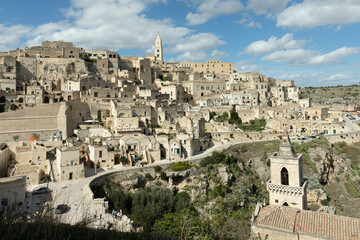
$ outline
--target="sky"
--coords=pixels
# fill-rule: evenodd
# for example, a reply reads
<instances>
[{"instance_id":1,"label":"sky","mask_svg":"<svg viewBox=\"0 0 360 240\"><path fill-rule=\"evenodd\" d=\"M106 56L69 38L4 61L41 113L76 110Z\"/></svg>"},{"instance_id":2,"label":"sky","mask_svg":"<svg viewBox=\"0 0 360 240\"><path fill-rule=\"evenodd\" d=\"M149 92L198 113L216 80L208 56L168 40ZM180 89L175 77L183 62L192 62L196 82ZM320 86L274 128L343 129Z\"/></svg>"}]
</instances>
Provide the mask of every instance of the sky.
<instances>
[{"instance_id":1,"label":"sky","mask_svg":"<svg viewBox=\"0 0 360 240\"><path fill-rule=\"evenodd\" d=\"M210 60L217 60L234 63L234 68L239 72L257 72L281 80L295 80L296 86L328 86L360 84L360 0L50 0L13 0L0 3L0 52L39 45L45 40L58 40L71 41L78 47L89 49L107 49L116 51L122 56L145 56L154 51L154 43L158 32L163 39L164 53L164 60L168 62L188 61L199 62Z\"/></svg>"}]
</instances>

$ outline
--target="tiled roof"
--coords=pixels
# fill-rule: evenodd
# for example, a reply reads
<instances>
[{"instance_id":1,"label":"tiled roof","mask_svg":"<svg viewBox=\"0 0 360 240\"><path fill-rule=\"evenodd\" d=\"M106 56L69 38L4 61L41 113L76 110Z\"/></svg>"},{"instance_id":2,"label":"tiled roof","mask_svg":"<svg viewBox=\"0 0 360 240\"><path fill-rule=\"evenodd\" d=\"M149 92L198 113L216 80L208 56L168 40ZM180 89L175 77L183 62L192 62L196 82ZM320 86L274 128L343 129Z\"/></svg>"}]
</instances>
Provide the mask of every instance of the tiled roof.
<instances>
[{"instance_id":1,"label":"tiled roof","mask_svg":"<svg viewBox=\"0 0 360 240\"><path fill-rule=\"evenodd\" d=\"M262 225L276 228L280 228L284 230L288 230L292 232L294 231L296 214L300 211L297 209L292 208L288 207L268 206L269 207L261 208L259 216L256 220L255 224L258 225Z\"/></svg>"},{"instance_id":2,"label":"tiled roof","mask_svg":"<svg viewBox=\"0 0 360 240\"><path fill-rule=\"evenodd\" d=\"M299 220L296 224L296 231L299 232L312 235L321 236L325 238L335 239L342 240L360 240L360 219L321 213L314 212L310 211L301 211L299 215L300 215Z\"/></svg>"},{"instance_id":3,"label":"tiled roof","mask_svg":"<svg viewBox=\"0 0 360 240\"><path fill-rule=\"evenodd\" d=\"M262 226L276 228L293 232L305 234L326 239L343 240L360 240L360 219L315 212L304 210L301 211L293 208L282 206L268 206L261 209L254 223L257 226Z\"/></svg>"}]
</instances>

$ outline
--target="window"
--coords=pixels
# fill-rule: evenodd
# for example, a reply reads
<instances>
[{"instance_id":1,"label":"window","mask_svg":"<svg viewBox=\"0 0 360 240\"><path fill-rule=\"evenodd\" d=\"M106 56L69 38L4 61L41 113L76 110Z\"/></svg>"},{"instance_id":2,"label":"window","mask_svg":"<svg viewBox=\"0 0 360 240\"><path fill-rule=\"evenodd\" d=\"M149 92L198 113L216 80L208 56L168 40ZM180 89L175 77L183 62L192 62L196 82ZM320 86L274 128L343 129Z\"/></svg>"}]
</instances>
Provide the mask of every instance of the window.
<instances>
[{"instance_id":1,"label":"window","mask_svg":"<svg viewBox=\"0 0 360 240\"><path fill-rule=\"evenodd\" d=\"M289 178L287 169L284 167L283 169L282 167L281 174L281 184L284 185L289 185Z\"/></svg>"},{"instance_id":2,"label":"window","mask_svg":"<svg viewBox=\"0 0 360 240\"><path fill-rule=\"evenodd\" d=\"M102 158L102 151L99 151L99 158Z\"/></svg>"}]
</instances>

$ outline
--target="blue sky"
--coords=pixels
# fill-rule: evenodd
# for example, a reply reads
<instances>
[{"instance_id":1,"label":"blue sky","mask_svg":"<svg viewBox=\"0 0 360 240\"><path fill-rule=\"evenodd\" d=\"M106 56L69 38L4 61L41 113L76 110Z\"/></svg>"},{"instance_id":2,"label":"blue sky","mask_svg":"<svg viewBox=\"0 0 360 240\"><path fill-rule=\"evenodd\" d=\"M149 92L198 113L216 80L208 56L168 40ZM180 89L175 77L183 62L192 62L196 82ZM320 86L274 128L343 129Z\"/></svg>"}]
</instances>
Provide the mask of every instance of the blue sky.
<instances>
[{"instance_id":1,"label":"blue sky","mask_svg":"<svg viewBox=\"0 0 360 240\"><path fill-rule=\"evenodd\" d=\"M178 61L200 61L220 59L224 62L233 62L238 72L256 71L279 80L294 79L297 86L325 86L359 84L360 66L360 0L50 0L39 0L33 1L14 0L3 2L0 6L0 52L28 46L40 45L42 40L59 40L72 41L79 47L83 47L87 49L104 48L118 51L122 57L129 55L143 56L153 52L154 39L159 31L163 39L165 60L173 62Z\"/></svg>"}]
</instances>

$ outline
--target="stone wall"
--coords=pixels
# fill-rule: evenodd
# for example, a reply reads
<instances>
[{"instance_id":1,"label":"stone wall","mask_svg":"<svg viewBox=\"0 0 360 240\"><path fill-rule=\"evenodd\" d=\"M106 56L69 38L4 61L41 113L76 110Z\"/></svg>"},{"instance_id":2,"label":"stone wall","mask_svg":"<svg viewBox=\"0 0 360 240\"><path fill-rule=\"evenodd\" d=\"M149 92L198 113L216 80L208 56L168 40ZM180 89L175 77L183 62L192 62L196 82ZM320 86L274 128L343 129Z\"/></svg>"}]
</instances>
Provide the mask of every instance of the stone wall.
<instances>
[{"instance_id":1,"label":"stone wall","mask_svg":"<svg viewBox=\"0 0 360 240\"><path fill-rule=\"evenodd\" d=\"M9 153L9 148L3 149L5 150L0 151L0 178L6 177L7 176L7 172L9 161L10 154Z\"/></svg>"},{"instance_id":2,"label":"stone wall","mask_svg":"<svg viewBox=\"0 0 360 240\"><path fill-rule=\"evenodd\" d=\"M360 132L355 132L353 133L346 133L340 134L328 135L324 135L326 138L330 143L341 142L345 142L349 144L355 143L360 141Z\"/></svg>"},{"instance_id":3,"label":"stone wall","mask_svg":"<svg viewBox=\"0 0 360 240\"><path fill-rule=\"evenodd\" d=\"M34 134L38 134L41 139L46 139L53 135L58 131L62 131L62 137L65 138L72 135L74 129L77 128L78 124L82 122L82 117L90 115L88 104L76 100L72 101L69 101L65 103L47 104L31 108L23 109L11 112L1 113L0 116L0 141L13 141L13 136L19 136L19 140L28 140Z\"/></svg>"}]
</instances>

